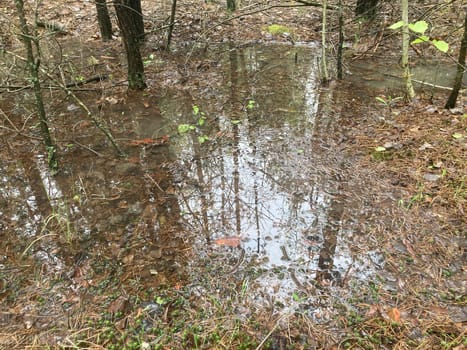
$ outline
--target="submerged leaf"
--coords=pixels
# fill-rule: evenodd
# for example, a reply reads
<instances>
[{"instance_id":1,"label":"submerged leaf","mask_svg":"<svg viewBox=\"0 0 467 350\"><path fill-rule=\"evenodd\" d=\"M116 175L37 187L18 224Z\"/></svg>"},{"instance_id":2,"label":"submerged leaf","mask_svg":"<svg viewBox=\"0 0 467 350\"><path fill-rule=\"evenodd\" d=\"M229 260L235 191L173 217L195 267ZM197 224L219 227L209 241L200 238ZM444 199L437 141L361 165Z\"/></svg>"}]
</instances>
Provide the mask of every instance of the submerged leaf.
<instances>
[{"instance_id":1,"label":"submerged leaf","mask_svg":"<svg viewBox=\"0 0 467 350\"><path fill-rule=\"evenodd\" d=\"M186 133L192 129L190 124L179 124L178 127L178 131L181 135L182 134Z\"/></svg>"},{"instance_id":2,"label":"submerged leaf","mask_svg":"<svg viewBox=\"0 0 467 350\"><path fill-rule=\"evenodd\" d=\"M241 241L241 237L237 236L229 236L231 237L227 237L219 238L215 240L214 241L215 244L223 246L236 247L240 246Z\"/></svg>"}]
</instances>

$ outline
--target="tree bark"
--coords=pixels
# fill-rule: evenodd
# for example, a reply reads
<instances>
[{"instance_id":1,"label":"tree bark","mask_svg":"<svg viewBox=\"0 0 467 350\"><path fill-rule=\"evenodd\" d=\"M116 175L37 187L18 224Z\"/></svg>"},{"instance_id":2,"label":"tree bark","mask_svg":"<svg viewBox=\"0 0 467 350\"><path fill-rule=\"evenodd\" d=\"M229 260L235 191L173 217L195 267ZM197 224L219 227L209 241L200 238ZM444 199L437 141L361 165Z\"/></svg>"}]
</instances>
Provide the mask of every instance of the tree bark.
<instances>
[{"instance_id":1,"label":"tree bark","mask_svg":"<svg viewBox=\"0 0 467 350\"><path fill-rule=\"evenodd\" d=\"M141 0L128 0L128 4L131 8L133 10L132 12L133 20L135 23L138 35L138 41L143 41L145 33L144 28L144 24L142 11Z\"/></svg>"},{"instance_id":2,"label":"tree bark","mask_svg":"<svg viewBox=\"0 0 467 350\"><path fill-rule=\"evenodd\" d=\"M338 0L338 10L339 32L339 38L337 54L337 79L341 80L343 77L342 57L344 40L344 34L343 29L344 25L343 14L342 4L342 0Z\"/></svg>"},{"instance_id":3,"label":"tree bark","mask_svg":"<svg viewBox=\"0 0 467 350\"><path fill-rule=\"evenodd\" d=\"M321 57L322 71L323 76L322 79L322 83L326 84L329 80L329 77L327 65L326 43L327 13L327 0L323 0L322 3L322 59Z\"/></svg>"},{"instance_id":4,"label":"tree bark","mask_svg":"<svg viewBox=\"0 0 467 350\"><path fill-rule=\"evenodd\" d=\"M112 27L110 18L107 5L105 0L95 0L97 15L98 22L102 40L107 41L112 39Z\"/></svg>"},{"instance_id":5,"label":"tree bark","mask_svg":"<svg viewBox=\"0 0 467 350\"><path fill-rule=\"evenodd\" d=\"M170 19L170 24L168 30L167 41L166 50L169 51L172 37L173 30L175 22L175 16L176 12L177 0L172 0L171 14Z\"/></svg>"},{"instance_id":6,"label":"tree bark","mask_svg":"<svg viewBox=\"0 0 467 350\"><path fill-rule=\"evenodd\" d=\"M139 0L114 0L114 4L121 33L126 53L128 66L128 83L130 89L144 89L146 86L144 76L144 67L140 50L141 29L139 26L137 18L141 18L141 16L135 15L135 9L130 6L135 2L139 2Z\"/></svg>"},{"instance_id":7,"label":"tree bark","mask_svg":"<svg viewBox=\"0 0 467 350\"><path fill-rule=\"evenodd\" d=\"M47 151L47 159L49 168L54 175L58 170L58 165L56 151L56 147L53 143L49 128L43 100L39 74L40 59L34 56L33 45L33 41L34 41L36 52L40 53L40 48L36 37L33 36L29 30L25 16L23 0L15 0L15 4L17 9L21 33L21 39L23 42L26 50L27 58L27 63L31 80L32 81L37 113L38 113L42 137Z\"/></svg>"},{"instance_id":8,"label":"tree bark","mask_svg":"<svg viewBox=\"0 0 467 350\"><path fill-rule=\"evenodd\" d=\"M357 0L357 3L355 11L356 16L359 17L357 16L363 17L367 19L374 19L376 15L376 11L378 2L378 0Z\"/></svg>"},{"instance_id":9,"label":"tree bark","mask_svg":"<svg viewBox=\"0 0 467 350\"><path fill-rule=\"evenodd\" d=\"M464 22L464 31L458 58L457 69L457 73L454 82L452 91L449 97L445 106L446 110L447 109L456 107L455 106L459 91L461 89L464 73L466 70L466 64L465 59L466 61L467 47L467 13L466 11Z\"/></svg>"}]
</instances>

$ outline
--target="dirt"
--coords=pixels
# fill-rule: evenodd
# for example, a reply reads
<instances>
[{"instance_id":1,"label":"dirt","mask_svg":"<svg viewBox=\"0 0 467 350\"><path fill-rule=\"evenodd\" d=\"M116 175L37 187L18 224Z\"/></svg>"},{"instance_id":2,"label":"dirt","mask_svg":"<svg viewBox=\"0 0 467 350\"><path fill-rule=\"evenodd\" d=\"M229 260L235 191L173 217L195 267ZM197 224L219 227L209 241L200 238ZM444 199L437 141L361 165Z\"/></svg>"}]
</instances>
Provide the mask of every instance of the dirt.
<instances>
[{"instance_id":1,"label":"dirt","mask_svg":"<svg viewBox=\"0 0 467 350\"><path fill-rule=\"evenodd\" d=\"M51 89L46 96L60 150L61 172L54 178L48 174L27 90L0 94L2 116L2 195L0 204L2 239L0 250L0 348L192 349L463 349L467 346L465 334L466 134L465 94L460 97L456 110L443 110L446 92L425 86L419 89L417 101L405 103L400 88L370 85L366 79L376 79L358 68L364 61L367 67L384 60L397 59L397 38L385 28L396 18L397 6L386 2L378 21L361 24L348 20L347 78L321 87L316 76L317 97L303 96L306 70L313 66L312 51L320 37L320 11L314 7L276 8L252 14L269 4L248 4L232 15L223 11L223 4L213 3L181 4L171 53L164 52L164 32L158 29L169 14L170 4L145 4L148 38L144 48L148 89L144 92L126 92L124 57L119 39L101 44L91 1L41 4L44 20L59 24L67 31L46 44L44 52L54 56L43 65L55 68L59 56L66 82L105 73L109 79L77 89L80 98L107 123L128 156L120 159L72 99ZM462 23L462 4L454 2L435 12L426 13L456 55L461 32L452 28ZM196 121L193 104L206 114L207 126L197 126L197 134L179 135L176 131L181 124ZM303 101L315 101L316 119L313 123L300 120ZM293 44L288 35L268 33L267 26L275 23L290 28ZM2 79L2 85L24 85L18 70ZM296 204L297 218L279 218L283 205ZM6 49L21 54L17 40L2 33ZM259 207L262 229L256 241L255 221L246 219ZM1 22L11 29L12 7L2 7ZM422 16L433 4L416 5L413 16ZM278 58L260 47L280 43ZM432 48L422 47L417 52L443 60ZM306 204L321 212L316 218L300 207ZM218 116L227 119L229 127L223 130ZM289 62L287 74L282 73L282 62ZM205 144L198 144L198 136L210 138ZM268 107L253 106L269 98ZM249 61L255 75L244 71ZM283 227L291 234L281 241ZM249 188L249 179L262 182ZM65 55L55 56L59 46ZM264 159L268 167L258 167ZM315 190L307 183L315 181Z\"/></svg>"}]
</instances>

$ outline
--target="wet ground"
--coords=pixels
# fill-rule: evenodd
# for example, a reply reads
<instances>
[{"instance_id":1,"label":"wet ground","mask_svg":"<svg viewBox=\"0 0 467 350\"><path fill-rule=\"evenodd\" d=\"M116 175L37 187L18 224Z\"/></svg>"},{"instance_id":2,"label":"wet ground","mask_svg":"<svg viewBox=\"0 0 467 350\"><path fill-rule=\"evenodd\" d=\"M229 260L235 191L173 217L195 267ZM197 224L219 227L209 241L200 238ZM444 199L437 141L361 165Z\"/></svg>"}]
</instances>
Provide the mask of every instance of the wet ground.
<instances>
[{"instance_id":1,"label":"wet ground","mask_svg":"<svg viewBox=\"0 0 467 350\"><path fill-rule=\"evenodd\" d=\"M353 150L359 138L352 130L356 121L374 126L385 118L374 96L389 96L388 88L371 85L373 78L356 66L348 68L353 74L350 82L320 86L317 63L318 49L313 45L277 45L217 46L204 53L194 51L189 73L181 62L178 70L161 73L166 84L156 95L153 83L147 92L116 95L109 92L80 91L81 99L106 121L128 157L118 159L104 137L86 120L74 101L64 98L49 109L60 141L61 171L55 178L48 173L38 138L26 139L22 134L36 131L28 116L31 108L1 96L2 109L16 126L24 125L28 128L15 136L5 118L2 133L0 207L2 238L0 261L2 308L0 326L9 328L10 338L3 334L5 345L35 338L38 344L66 344L71 341L67 332L50 330L72 328L68 322L81 314L97 320L103 312L126 314L164 294L161 290L187 290L185 297L198 299L202 308L210 297L229 303L237 297L233 312L239 320L248 319L257 311L283 315L301 311L317 324L326 324L335 319L340 309L357 310L358 305L375 302L373 293L394 293L407 288L400 275L415 256L410 250L410 226L404 210L396 205L409 195L402 187L391 188L374 176L375 169L361 168L359 161L369 149ZM452 317L466 311L459 305L450 309ZM462 241L444 242L457 251ZM450 287L462 296L462 286L456 282ZM145 64L153 67L164 64L150 58ZM443 229L433 217L433 230ZM449 270L454 274L461 272L461 265ZM397 256L404 256L404 267L397 262ZM399 231L400 239L388 238ZM149 306L157 309L157 301Z\"/></svg>"}]
</instances>

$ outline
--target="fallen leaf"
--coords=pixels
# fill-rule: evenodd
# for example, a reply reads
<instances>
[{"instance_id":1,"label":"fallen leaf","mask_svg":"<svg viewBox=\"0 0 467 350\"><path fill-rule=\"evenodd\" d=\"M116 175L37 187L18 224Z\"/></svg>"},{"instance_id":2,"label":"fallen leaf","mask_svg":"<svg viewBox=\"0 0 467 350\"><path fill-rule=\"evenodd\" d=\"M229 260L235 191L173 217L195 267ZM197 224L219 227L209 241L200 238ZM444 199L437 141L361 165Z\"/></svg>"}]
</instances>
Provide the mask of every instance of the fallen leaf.
<instances>
[{"instance_id":1,"label":"fallen leaf","mask_svg":"<svg viewBox=\"0 0 467 350\"><path fill-rule=\"evenodd\" d=\"M129 303L127 298L123 296L119 296L118 298L111 302L111 303L108 308L108 312L113 313L121 312L125 312L125 310L129 308Z\"/></svg>"},{"instance_id":2,"label":"fallen leaf","mask_svg":"<svg viewBox=\"0 0 467 350\"><path fill-rule=\"evenodd\" d=\"M215 244L223 246L236 247L238 247L239 246L241 242L241 238L238 236L230 236L232 237L227 237L219 238L215 240L214 241Z\"/></svg>"},{"instance_id":3,"label":"fallen leaf","mask_svg":"<svg viewBox=\"0 0 467 350\"><path fill-rule=\"evenodd\" d=\"M388 317L393 321L397 323L400 323L401 318L401 314L399 310L396 308L391 308L387 313Z\"/></svg>"},{"instance_id":4,"label":"fallen leaf","mask_svg":"<svg viewBox=\"0 0 467 350\"><path fill-rule=\"evenodd\" d=\"M129 144L131 146L144 146L149 145L154 146L165 145L169 143L170 139L171 138L167 135L161 137L156 139L150 138L139 139L130 141Z\"/></svg>"}]
</instances>

